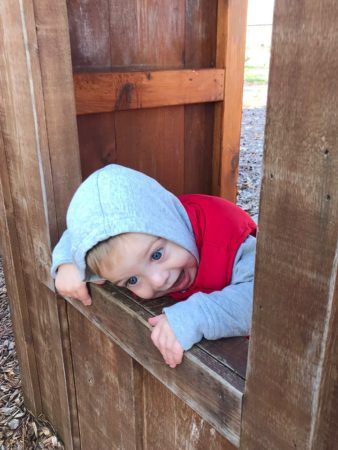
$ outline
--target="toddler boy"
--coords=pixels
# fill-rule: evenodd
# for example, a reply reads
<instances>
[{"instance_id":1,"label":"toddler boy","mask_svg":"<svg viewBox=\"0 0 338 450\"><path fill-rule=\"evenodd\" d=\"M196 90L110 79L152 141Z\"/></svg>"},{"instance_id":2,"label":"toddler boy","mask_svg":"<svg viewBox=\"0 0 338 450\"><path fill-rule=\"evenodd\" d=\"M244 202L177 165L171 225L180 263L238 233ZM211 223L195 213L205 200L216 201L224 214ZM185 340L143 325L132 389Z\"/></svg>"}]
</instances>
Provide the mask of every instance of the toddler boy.
<instances>
[{"instance_id":1,"label":"toddler boy","mask_svg":"<svg viewBox=\"0 0 338 450\"><path fill-rule=\"evenodd\" d=\"M210 339L249 334L252 307L256 225L246 213L231 203L221 198L195 194L176 197L153 179L139 172L117 165L109 165L95 172L83 182L74 195L67 212L67 228L53 252L52 276L56 278L56 289L63 295L77 298L87 305L91 302L85 281L108 280L119 286L124 286L142 298L149 299L168 295L177 300L185 300L163 309L163 314L148 320L153 327L151 338L169 366L174 367L182 361L184 351L203 338Z\"/></svg>"}]
</instances>

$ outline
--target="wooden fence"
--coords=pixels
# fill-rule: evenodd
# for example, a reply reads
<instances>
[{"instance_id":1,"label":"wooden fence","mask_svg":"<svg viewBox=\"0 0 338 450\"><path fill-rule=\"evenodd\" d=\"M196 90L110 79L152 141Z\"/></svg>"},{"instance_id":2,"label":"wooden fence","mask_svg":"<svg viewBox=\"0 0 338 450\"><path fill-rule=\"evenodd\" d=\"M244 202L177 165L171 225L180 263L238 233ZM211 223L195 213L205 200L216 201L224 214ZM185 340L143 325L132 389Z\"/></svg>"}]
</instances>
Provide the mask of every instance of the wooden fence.
<instances>
[{"instance_id":1,"label":"wooden fence","mask_svg":"<svg viewBox=\"0 0 338 450\"><path fill-rule=\"evenodd\" d=\"M333 449L338 440L337 412L337 223L338 161L337 136L338 65L336 21L338 6L335 0L286 2L276 0L271 65L263 181L256 272L253 326L250 341L238 338L200 343L187 353L183 364L174 370L168 368L150 341L147 318L162 309L165 299L146 303L110 286L92 287L93 305L89 307L57 297L49 272L51 251L65 226L65 210L74 191L84 177L106 163L117 162L146 171L176 193L184 191L214 193L235 200L240 126L246 8L246 0L148 2L144 0L107 2L15 0L0 3L0 92L1 96L0 135L0 216L1 244L26 406L36 414L43 412L54 425L68 449L210 449L289 449Z\"/></svg>"}]
</instances>

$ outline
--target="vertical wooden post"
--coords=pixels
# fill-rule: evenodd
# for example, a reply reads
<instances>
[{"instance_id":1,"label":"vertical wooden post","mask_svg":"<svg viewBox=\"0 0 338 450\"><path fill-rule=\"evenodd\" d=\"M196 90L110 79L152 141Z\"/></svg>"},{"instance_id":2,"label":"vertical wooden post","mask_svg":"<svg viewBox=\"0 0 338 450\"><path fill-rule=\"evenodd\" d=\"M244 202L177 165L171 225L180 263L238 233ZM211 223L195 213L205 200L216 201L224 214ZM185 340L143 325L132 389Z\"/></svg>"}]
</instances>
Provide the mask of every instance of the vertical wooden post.
<instances>
[{"instance_id":1,"label":"vertical wooden post","mask_svg":"<svg viewBox=\"0 0 338 450\"><path fill-rule=\"evenodd\" d=\"M236 202L240 139L242 108L244 63L245 59L246 25L247 21L247 0L218 0L217 34L216 67L225 69L224 101L220 104L216 105L215 110L213 166L213 194L222 196L234 202Z\"/></svg>"},{"instance_id":2,"label":"vertical wooden post","mask_svg":"<svg viewBox=\"0 0 338 450\"><path fill-rule=\"evenodd\" d=\"M338 250L337 240L338 232L338 109L338 36L337 29L338 3L334 0L302 0L291 2L276 0L275 9L268 104L264 166L256 270L254 311L242 426L241 449L280 449L288 448L307 449L333 449L338 443L338 359L337 342L338 316L337 312L338 300L337 278Z\"/></svg>"},{"instance_id":3,"label":"vertical wooden post","mask_svg":"<svg viewBox=\"0 0 338 450\"><path fill-rule=\"evenodd\" d=\"M1 170L0 170L2 198L0 205L1 218L0 222L5 263L5 276L8 284L10 301L26 403L35 413L44 412L58 430L68 449L77 445L78 428L65 301L56 302L53 283L49 274L51 247L56 241L64 226L66 208L71 196L81 179L78 148L66 4L65 2L47 2L40 0L27 2L17 0L0 4L0 83L1 103L0 130Z\"/></svg>"}]
</instances>

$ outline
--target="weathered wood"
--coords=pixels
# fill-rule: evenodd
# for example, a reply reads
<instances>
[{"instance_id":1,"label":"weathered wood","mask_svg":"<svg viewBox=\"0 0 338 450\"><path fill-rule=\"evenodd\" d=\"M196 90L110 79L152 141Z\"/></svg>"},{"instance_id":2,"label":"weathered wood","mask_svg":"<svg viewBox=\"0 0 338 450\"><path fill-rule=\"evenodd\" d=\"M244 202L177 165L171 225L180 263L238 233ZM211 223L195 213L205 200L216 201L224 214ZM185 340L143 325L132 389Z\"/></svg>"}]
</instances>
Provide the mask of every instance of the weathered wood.
<instances>
[{"instance_id":1,"label":"weathered wood","mask_svg":"<svg viewBox=\"0 0 338 450\"><path fill-rule=\"evenodd\" d=\"M184 67L184 56L183 47L185 32L185 22L184 18L185 0L172 0L168 2L159 2L155 0L109 0L110 35L111 43L110 47L112 68L117 69L128 67L132 70L159 70L178 69Z\"/></svg>"},{"instance_id":2,"label":"weathered wood","mask_svg":"<svg viewBox=\"0 0 338 450\"><path fill-rule=\"evenodd\" d=\"M46 124L48 139L48 151L43 152L46 160L50 160L50 169L44 171L44 181L53 185L54 204L47 209L56 215L57 231L50 230L51 247L55 245L65 227L65 221L66 213L70 199L81 181L80 161L73 88L73 81L66 2L47 2L43 0L34 0L34 11L36 19L37 41L41 73ZM48 195L48 202L52 201L52 195Z\"/></svg>"},{"instance_id":3,"label":"weathered wood","mask_svg":"<svg viewBox=\"0 0 338 450\"><path fill-rule=\"evenodd\" d=\"M280 449L288 448L311 449L332 449L337 447L338 400L337 359L338 302L337 277L338 255L337 239L338 233L338 127L338 77L338 39L337 26L338 4L335 0L287 2L276 0L275 7L267 117L265 155L256 269L254 310L242 428L241 448Z\"/></svg>"},{"instance_id":4,"label":"weathered wood","mask_svg":"<svg viewBox=\"0 0 338 450\"><path fill-rule=\"evenodd\" d=\"M185 105L184 112L184 193L201 193L210 194L212 190L212 161L214 114L215 104L205 104ZM184 64L185 68L193 68L195 69L215 67L216 37L217 1L201 0L197 2L194 0L187 0L185 14L185 33L184 56Z\"/></svg>"},{"instance_id":5,"label":"weathered wood","mask_svg":"<svg viewBox=\"0 0 338 450\"><path fill-rule=\"evenodd\" d=\"M21 2L1 3L0 10L1 67L0 76L2 104L1 129L3 140L3 159L7 163L1 166L1 182L9 198L5 200L6 226L12 229L5 231L6 245L5 265L7 279L15 273L17 285L8 292L14 295L11 304L15 301L13 318L18 322L13 326L18 330L25 330L21 345L22 376L28 378L23 387L33 384L25 394L36 413L44 412L55 425L68 448L72 448L76 440L76 418L74 418L73 383L68 355L62 355L66 348L60 333L60 326L63 333L67 332L67 319L63 308L58 308L53 290L54 286L49 274L51 243L56 241L64 224L64 213L70 197L70 192L76 181L76 172L69 158L63 158L63 164L53 164L60 154L66 155L65 149L71 143L69 137L76 128L73 97L66 91L67 86L62 77L68 75L72 87L70 58L66 59L68 34L65 2L53 4L37 1L33 2ZM36 387L35 371L38 375L39 394ZM31 359L33 349L35 362ZM72 171L67 173L66 168Z\"/></svg>"},{"instance_id":6,"label":"weathered wood","mask_svg":"<svg viewBox=\"0 0 338 450\"><path fill-rule=\"evenodd\" d=\"M69 315L72 347L80 432L80 443L83 448L93 449L99 446L100 450L119 449L132 449L141 448L142 430L140 420L143 414L142 401L142 368L136 363L125 352L74 308L70 307Z\"/></svg>"},{"instance_id":7,"label":"weathered wood","mask_svg":"<svg viewBox=\"0 0 338 450\"><path fill-rule=\"evenodd\" d=\"M116 135L117 161L123 165L130 167L135 167L148 175L152 176L168 189L177 194L183 193L184 173L184 107L180 106L167 107L168 108L132 111L123 111L116 113Z\"/></svg>"},{"instance_id":8,"label":"weathered wood","mask_svg":"<svg viewBox=\"0 0 338 450\"><path fill-rule=\"evenodd\" d=\"M240 376L244 381L246 374L246 370L248 347L249 340L245 337L238 337L234 338L219 339L216 341L209 341L204 339L196 345L198 347L226 366L232 371ZM133 299L134 302L142 306L147 311L153 315L161 314L164 307L169 306L175 303L173 300L168 297L156 299L151 301L138 298ZM129 292L125 289L116 288L123 293Z\"/></svg>"},{"instance_id":9,"label":"weathered wood","mask_svg":"<svg viewBox=\"0 0 338 450\"><path fill-rule=\"evenodd\" d=\"M24 8L18 1L12 4L1 4L1 84L3 112L1 119L4 149L4 155L7 163L8 177L17 227L21 258L23 266L44 283L50 285L49 267L50 261L50 248L47 221L53 230L55 226L55 217L47 212L47 197L51 189L47 183L41 186L40 177L43 173L45 160L42 156L42 149L46 143L46 133L38 111L44 111L40 75L36 53L31 52L31 47L36 46L34 12L31 3ZM29 193L29 199L25 200L25 193Z\"/></svg>"},{"instance_id":10,"label":"weathered wood","mask_svg":"<svg viewBox=\"0 0 338 450\"><path fill-rule=\"evenodd\" d=\"M198 415L191 410L188 405L171 393L163 384L158 381L147 371L144 377L144 384L143 388L144 396L144 421L146 425L144 432L145 449L151 450L156 448L160 448L164 450L170 450L174 449L187 450L191 449L198 450L233 450L236 448Z\"/></svg>"},{"instance_id":11,"label":"weathered wood","mask_svg":"<svg viewBox=\"0 0 338 450\"><path fill-rule=\"evenodd\" d=\"M69 30L71 49L73 68L75 72L87 71L91 69L99 70L103 71L111 68L111 61L110 14L110 1L104 0L97 0L89 2L86 0L68 0L67 3L69 23Z\"/></svg>"},{"instance_id":12,"label":"weathered wood","mask_svg":"<svg viewBox=\"0 0 338 450\"><path fill-rule=\"evenodd\" d=\"M74 75L74 85L77 115L125 110L149 108L178 105L219 101L223 99L224 79L224 69L205 69L203 70L195 70L132 72L83 73Z\"/></svg>"},{"instance_id":13,"label":"weathered wood","mask_svg":"<svg viewBox=\"0 0 338 450\"><path fill-rule=\"evenodd\" d=\"M82 174L83 179L87 178L90 174L108 164L115 163L117 162L117 149L115 131L115 113L101 113L103 114L83 115L77 117L79 140Z\"/></svg>"},{"instance_id":14,"label":"weathered wood","mask_svg":"<svg viewBox=\"0 0 338 450\"><path fill-rule=\"evenodd\" d=\"M19 231L16 227L16 223L8 178L8 172L4 150L4 146L1 128L0 141L0 158L1 162L0 169L0 241L1 253L4 259L4 270L10 306L12 324L16 343L16 352L19 362L21 373L23 394L26 406L31 411L36 414L41 410L41 399L37 368L32 338L32 333L27 305L26 293L21 263L18 241L18 235Z\"/></svg>"},{"instance_id":15,"label":"weathered wood","mask_svg":"<svg viewBox=\"0 0 338 450\"><path fill-rule=\"evenodd\" d=\"M190 69L209 69L215 66L217 2L202 0L198 2L179 0L160 4L143 0L116 1L112 2L102 1L96 2L97 8L84 0L67 2L69 14L73 64L77 76L82 77L81 72L92 72L112 71L112 76L120 76L115 72L148 71L144 72ZM131 112L117 116L113 113L78 116L82 173L85 178L94 170L108 163L115 162L124 164L126 160L134 168L143 170L144 165L139 163L140 158L135 159L134 143L145 149L148 154L145 166L149 175L156 177L158 173L167 173L166 179L176 179L180 189L174 193L189 192L201 192L210 194L212 190L212 173L214 114L214 105L208 103L183 106L182 110L166 108L163 113L169 121L175 123L183 117L184 135L172 135L166 147L162 138L163 132L162 123L152 124L154 113L137 116ZM119 148L114 137L124 134L127 129L130 135L131 123L135 122L135 118L145 132L136 140L131 139L131 149L127 146ZM167 168L167 147L183 153L179 156L180 166L180 174ZM158 137L151 140L143 137L149 133ZM161 108L156 108L156 112L162 115ZM115 104L110 101L110 109ZM153 45L155 37L157 45ZM148 155L156 155L155 159ZM93 134L88 128L94 129ZM217 70L224 70L224 66ZM169 113L173 116L170 120Z\"/></svg>"},{"instance_id":16,"label":"weathered wood","mask_svg":"<svg viewBox=\"0 0 338 450\"><path fill-rule=\"evenodd\" d=\"M91 324L101 330L112 340L160 381L177 396L183 400L222 435L235 445L238 445L239 440L242 394L244 387L244 382L242 378L199 348L194 348L185 354L184 362L174 370L169 368L163 361L162 356L151 342L150 337L150 328L146 319L151 316L147 311L127 296L119 294L111 285L103 287L92 286L93 303L92 307L84 307L79 301L69 300L71 304L90 320Z\"/></svg>"},{"instance_id":17,"label":"weathered wood","mask_svg":"<svg viewBox=\"0 0 338 450\"><path fill-rule=\"evenodd\" d=\"M234 202L236 201L240 138L242 107L244 64L245 56L246 25L247 15L247 0L218 0L217 34L216 68L225 68L224 97L222 103L215 106L214 138L213 167L213 193L226 198Z\"/></svg>"}]
</instances>

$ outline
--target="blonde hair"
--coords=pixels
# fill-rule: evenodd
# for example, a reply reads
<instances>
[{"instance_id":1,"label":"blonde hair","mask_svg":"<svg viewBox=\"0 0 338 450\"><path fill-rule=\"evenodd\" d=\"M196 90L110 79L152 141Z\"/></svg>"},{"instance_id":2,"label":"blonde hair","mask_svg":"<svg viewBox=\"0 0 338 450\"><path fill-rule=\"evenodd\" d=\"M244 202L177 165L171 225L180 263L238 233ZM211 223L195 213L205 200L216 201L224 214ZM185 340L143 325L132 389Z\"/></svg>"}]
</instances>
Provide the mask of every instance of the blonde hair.
<instances>
[{"instance_id":1,"label":"blonde hair","mask_svg":"<svg viewBox=\"0 0 338 450\"><path fill-rule=\"evenodd\" d=\"M111 237L106 240L100 242L93 247L87 252L86 257L86 263L92 272L97 275L102 277L102 271L106 265L105 264L107 257L112 255L116 249L118 243L121 237L125 235L125 233L115 236Z\"/></svg>"}]
</instances>

